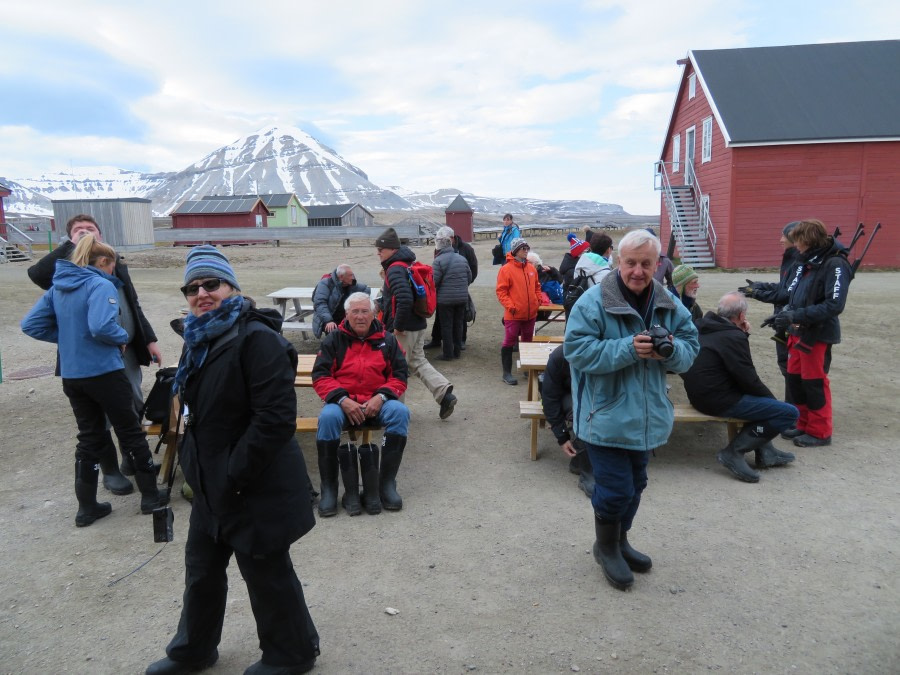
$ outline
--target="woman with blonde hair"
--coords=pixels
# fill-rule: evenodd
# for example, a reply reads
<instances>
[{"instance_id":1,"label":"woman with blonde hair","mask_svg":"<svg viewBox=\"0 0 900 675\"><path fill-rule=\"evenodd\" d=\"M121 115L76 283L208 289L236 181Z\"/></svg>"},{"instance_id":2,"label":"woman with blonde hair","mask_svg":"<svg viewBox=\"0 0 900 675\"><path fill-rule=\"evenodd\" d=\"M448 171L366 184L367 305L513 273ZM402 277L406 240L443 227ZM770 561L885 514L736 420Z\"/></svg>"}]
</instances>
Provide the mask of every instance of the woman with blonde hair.
<instances>
[{"instance_id":1,"label":"woman with blonde hair","mask_svg":"<svg viewBox=\"0 0 900 675\"><path fill-rule=\"evenodd\" d=\"M116 262L116 250L91 235L85 235L79 240L69 260L58 260L52 285L21 322L22 331L31 337L58 344L60 374L63 379L63 390L71 404L78 428L75 469L75 491L79 506L75 521L77 527L88 526L111 512L110 503L98 503L96 498L100 459L108 441L107 417L115 431L123 452L131 458L136 469L135 479L142 494L141 512L147 514L168 503L168 494L158 490L151 454L133 402L132 389L124 370L123 350L128 341L128 334L119 324L118 288L123 283L113 275Z\"/></svg>"}]
</instances>

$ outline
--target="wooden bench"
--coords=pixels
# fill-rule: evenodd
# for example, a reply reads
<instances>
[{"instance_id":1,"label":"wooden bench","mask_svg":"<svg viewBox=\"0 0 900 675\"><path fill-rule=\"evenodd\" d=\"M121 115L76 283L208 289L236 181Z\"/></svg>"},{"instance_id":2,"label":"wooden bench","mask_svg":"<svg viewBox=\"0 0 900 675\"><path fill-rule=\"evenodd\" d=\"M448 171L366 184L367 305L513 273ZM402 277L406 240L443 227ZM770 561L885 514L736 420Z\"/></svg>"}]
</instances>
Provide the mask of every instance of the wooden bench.
<instances>
[{"instance_id":1,"label":"wooden bench","mask_svg":"<svg viewBox=\"0 0 900 675\"><path fill-rule=\"evenodd\" d=\"M727 425L727 431L729 442L734 439L745 420L733 418L718 417L704 414L696 410L689 404L674 404L675 423L723 423ZM531 460L538 460L538 427L547 420L544 415L541 401L520 401L520 418L531 419Z\"/></svg>"},{"instance_id":2,"label":"wooden bench","mask_svg":"<svg viewBox=\"0 0 900 675\"><path fill-rule=\"evenodd\" d=\"M172 407L170 411L169 427L163 439L164 450L159 473L159 482L166 484L175 464L178 437L183 433L184 419L181 420L181 428L177 430L180 401L176 395L172 400ZM142 420L142 429L147 436L158 438L162 432L162 424Z\"/></svg>"},{"instance_id":3,"label":"wooden bench","mask_svg":"<svg viewBox=\"0 0 900 675\"><path fill-rule=\"evenodd\" d=\"M362 444L367 444L371 442L371 433L379 431L383 428L370 425L362 428L351 428L346 430L351 441L357 441L357 434L362 434ZM318 425L318 417L298 417L296 421L296 433L316 433Z\"/></svg>"},{"instance_id":4,"label":"wooden bench","mask_svg":"<svg viewBox=\"0 0 900 675\"><path fill-rule=\"evenodd\" d=\"M302 332L303 340L310 339L306 333L313 334L313 328L312 323L308 322L292 321L287 321L282 323L281 329L282 333L286 330L298 330Z\"/></svg>"},{"instance_id":5,"label":"wooden bench","mask_svg":"<svg viewBox=\"0 0 900 675\"><path fill-rule=\"evenodd\" d=\"M550 335L534 335L532 339L533 342L551 343L555 343L560 344L564 342L564 336Z\"/></svg>"}]
</instances>

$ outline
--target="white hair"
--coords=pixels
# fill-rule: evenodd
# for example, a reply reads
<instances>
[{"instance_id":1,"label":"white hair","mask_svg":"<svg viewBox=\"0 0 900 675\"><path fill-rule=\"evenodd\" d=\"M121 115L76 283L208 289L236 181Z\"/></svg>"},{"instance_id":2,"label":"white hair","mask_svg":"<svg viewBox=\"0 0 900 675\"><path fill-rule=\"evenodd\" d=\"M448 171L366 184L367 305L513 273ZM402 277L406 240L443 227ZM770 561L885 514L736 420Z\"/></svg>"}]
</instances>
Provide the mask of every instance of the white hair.
<instances>
[{"instance_id":1,"label":"white hair","mask_svg":"<svg viewBox=\"0 0 900 675\"><path fill-rule=\"evenodd\" d=\"M438 229L435 235L436 239L439 238L446 238L452 240L455 236L454 230L450 227L445 225Z\"/></svg>"},{"instance_id":2,"label":"white hair","mask_svg":"<svg viewBox=\"0 0 900 675\"><path fill-rule=\"evenodd\" d=\"M718 303L717 310L717 314L722 317L728 319L735 318L748 311L748 304L746 299L741 293L732 291L722 296Z\"/></svg>"},{"instance_id":3,"label":"white hair","mask_svg":"<svg viewBox=\"0 0 900 675\"><path fill-rule=\"evenodd\" d=\"M618 248L621 256L622 252L626 249L637 249L649 244L654 248L657 259L661 252L661 244L659 238L643 229L639 229L627 233L619 243Z\"/></svg>"},{"instance_id":4,"label":"white hair","mask_svg":"<svg viewBox=\"0 0 900 675\"><path fill-rule=\"evenodd\" d=\"M437 236L435 239L435 248L438 250L444 250L452 248L452 239L445 237Z\"/></svg>"},{"instance_id":5,"label":"white hair","mask_svg":"<svg viewBox=\"0 0 900 675\"><path fill-rule=\"evenodd\" d=\"M341 264L336 267L335 272L338 277L342 277L344 275L348 272L352 272L352 267L348 264Z\"/></svg>"},{"instance_id":6,"label":"white hair","mask_svg":"<svg viewBox=\"0 0 900 675\"><path fill-rule=\"evenodd\" d=\"M534 251L529 251L526 257L529 262L536 266L542 266L542 260L538 253Z\"/></svg>"},{"instance_id":7,"label":"white hair","mask_svg":"<svg viewBox=\"0 0 900 675\"><path fill-rule=\"evenodd\" d=\"M368 303L371 311L375 312L376 307L374 301L368 293L362 292L354 292L348 296L344 303L344 308L345 312L349 311L351 304L364 301Z\"/></svg>"}]
</instances>

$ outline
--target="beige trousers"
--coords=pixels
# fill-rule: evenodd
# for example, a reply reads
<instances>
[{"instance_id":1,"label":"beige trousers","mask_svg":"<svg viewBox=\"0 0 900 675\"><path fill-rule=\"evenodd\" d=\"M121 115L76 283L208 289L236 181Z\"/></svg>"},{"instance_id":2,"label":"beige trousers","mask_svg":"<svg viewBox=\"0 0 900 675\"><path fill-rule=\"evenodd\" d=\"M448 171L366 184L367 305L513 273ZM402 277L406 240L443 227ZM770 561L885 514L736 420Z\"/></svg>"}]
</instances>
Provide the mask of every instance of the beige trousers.
<instances>
[{"instance_id":1,"label":"beige trousers","mask_svg":"<svg viewBox=\"0 0 900 675\"><path fill-rule=\"evenodd\" d=\"M427 330L407 331L400 333L395 332L395 336L405 352L410 376L416 375L427 388L436 402L440 403L450 386L450 382L432 366L425 356L424 347Z\"/></svg>"}]
</instances>

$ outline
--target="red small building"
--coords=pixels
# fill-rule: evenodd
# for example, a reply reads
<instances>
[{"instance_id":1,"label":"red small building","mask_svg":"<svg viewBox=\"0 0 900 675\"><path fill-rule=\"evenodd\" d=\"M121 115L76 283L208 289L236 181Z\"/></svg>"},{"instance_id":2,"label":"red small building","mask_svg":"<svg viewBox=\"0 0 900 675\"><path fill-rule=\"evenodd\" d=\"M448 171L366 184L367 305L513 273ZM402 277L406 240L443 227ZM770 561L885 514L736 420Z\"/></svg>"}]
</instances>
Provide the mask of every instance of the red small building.
<instances>
[{"instance_id":1,"label":"red small building","mask_svg":"<svg viewBox=\"0 0 900 675\"><path fill-rule=\"evenodd\" d=\"M460 194L450 203L445 212L445 219L446 225L452 228L457 236L464 242L471 243L474 238L474 230L473 221L474 213L472 209Z\"/></svg>"},{"instance_id":2,"label":"red small building","mask_svg":"<svg viewBox=\"0 0 900 675\"><path fill-rule=\"evenodd\" d=\"M4 198L9 196L11 194L11 190L7 186L0 182L0 236L6 237L7 233L4 206Z\"/></svg>"},{"instance_id":3,"label":"red small building","mask_svg":"<svg viewBox=\"0 0 900 675\"><path fill-rule=\"evenodd\" d=\"M865 259L864 266L900 267L900 76L900 40L721 50L691 51L681 63L685 66L660 159L656 164L656 188L662 191L661 237L665 243L673 235L680 258L698 267L736 268L778 265L781 254L778 238L785 223L806 218L819 218L830 230L840 226L845 244L861 221L870 232L878 221L884 226ZM859 244L850 257L853 261L863 248Z\"/></svg>"},{"instance_id":4,"label":"red small building","mask_svg":"<svg viewBox=\"0 0 900 675\"><path fill-rule=\"evenodd\" d=\"M183 201L171 214L173 229L206 228L260 228L267 227L267 219L270 214L263 201L257 196L249 198ZM251 241L239 242L210 242L231 244L256 243ZM202 242L186 242L187 246Z\"/></svg>"}]
</instances>

